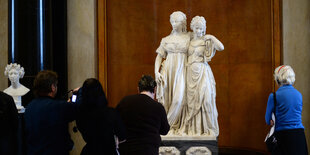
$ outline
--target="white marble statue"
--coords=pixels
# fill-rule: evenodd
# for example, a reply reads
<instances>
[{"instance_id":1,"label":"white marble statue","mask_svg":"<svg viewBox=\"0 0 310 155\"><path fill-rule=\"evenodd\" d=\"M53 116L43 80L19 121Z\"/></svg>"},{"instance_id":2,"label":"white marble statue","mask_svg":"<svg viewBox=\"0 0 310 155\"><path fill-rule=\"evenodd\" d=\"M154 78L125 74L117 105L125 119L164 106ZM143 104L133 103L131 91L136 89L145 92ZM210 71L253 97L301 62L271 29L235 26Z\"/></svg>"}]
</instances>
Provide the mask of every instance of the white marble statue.
<instances>
[{"instance_id":1,"label":"white marble statue","mask_svg":"<svg viewBox=\"0 0 310 155\"><path fill-rule=\"evenodd\" d=\"M181 118L182 109L186 100L186 74L187 54L189 44L190 40L190 33L187 32L186 27L186 15L179 11L175 11L170 16L170 21L172 28L171 34L162 39L160 45L156 51L157 55L155 62L155 76L157 84L157 97L158 102L162 103L167 113L168 121L171 127L169 134L177 134L179 128L182 123Z\"/></svg>"},{"instance_id":2,"label":"white marble statue","mask_svg":"<svg viewBox=\"0 0 310 155\"><path fill-rule=\"evenodd\" d=\"M211 136L219 136L218 115L216 104L216 93L215 80L211 69L208 63L212 58L215 55L216 51L220 51L224 50L223 44L215 37L206 33L206 22L205 17L197 16L192 19L190 27L193 31L190 43L188 52L187 75L187 102L183 110L183 114L187 116L182 117L186 123L182 130L187 135L200 136L198 135Z\"/></svg>"},{"instance_id":3,"label":"white marble statue","mask_svg":"<svg viewBox=\"0 0 310 155\"><path fill-rule=\"evenodd\" d=\"M14 101L19 112L19 113L23 113L24 112L24 108L22 105L21 97L28 93L29 91L30 90L18 82L21 77L22 79L25 73L24 70L25 69L18 64L15 63L11 64L13 63L6 65L5 71L4 73L6 77L8 77L11 83L11 86L4 90L5 93L13 97Z\"/></svg>"}]
</instances>

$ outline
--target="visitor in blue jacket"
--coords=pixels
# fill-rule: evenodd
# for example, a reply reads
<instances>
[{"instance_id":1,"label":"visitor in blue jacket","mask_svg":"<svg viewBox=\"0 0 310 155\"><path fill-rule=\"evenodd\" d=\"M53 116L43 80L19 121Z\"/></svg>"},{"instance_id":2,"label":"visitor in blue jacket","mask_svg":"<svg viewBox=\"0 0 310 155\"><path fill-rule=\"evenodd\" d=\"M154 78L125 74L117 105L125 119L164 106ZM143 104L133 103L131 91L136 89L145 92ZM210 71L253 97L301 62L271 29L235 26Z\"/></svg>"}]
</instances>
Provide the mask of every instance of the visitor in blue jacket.
<instances>
[{"instance_id":1,"label":"visitor in blue jacket","mask_svg":"<svg viewBox=\"0 0 310 155\"><path fill-rule=\"evenodd\" d=\"M298 90L293 87L295 80L295 74L293 70L289 65L283 65L276 68L274 72L274 77L276 82L279 86L279 88L276 92L276 108L274 105L274 97L273 92L269 95L265 117L265 120L268 125L275 125L275 135L277 139L279 148L281 154L290 155L304 155L308 154L306 140L304 131L304 127L302 123L302 109L303 103L301 94ZM272 119L272 115L275 107L275 122Z\"/></svg>"}]
</instances>

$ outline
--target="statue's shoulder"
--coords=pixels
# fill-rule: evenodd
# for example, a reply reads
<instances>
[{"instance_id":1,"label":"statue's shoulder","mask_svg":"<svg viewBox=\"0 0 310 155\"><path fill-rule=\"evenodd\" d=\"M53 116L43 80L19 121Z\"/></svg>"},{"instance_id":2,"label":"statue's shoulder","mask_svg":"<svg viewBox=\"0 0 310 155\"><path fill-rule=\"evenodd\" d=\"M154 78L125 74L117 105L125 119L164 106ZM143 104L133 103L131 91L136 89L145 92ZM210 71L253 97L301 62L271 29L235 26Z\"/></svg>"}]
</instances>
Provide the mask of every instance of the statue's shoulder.
<instances>
[{"instance_id":1,"label":"statue's shoulder","mask_svg":"<svg viewBox=\"0 0 310 155\"><path fill-rule=\"evenodd\" d=\"M190 42L191 46L197 47L195 46L205 46L206 44L205 40L203 39L199 39L195 40L191 40L191 44Z\"/></svg>"},{"instance_id":2,"label":"statue's shoulder","mask_svg":"<svg viewBox=\"0 0 310 155\"><path fill-rule=\"evenodd\" d=\"M15 89L10 86L11 87L6 88L3 92L11 96L24 96L26 94L31 90L26 87L22 85L18 88L16 89Z\"/></svg>"},{"instance_id":3,"label":"statue's shoulder","mask_svg":"<svg viewBox=\"0 0 310 155\"><path fill-rule=\"evenodd\" d=\"M3 90L4 93L8 95L11 95L13 90L13 88L11 86Z\"/></svg>"},{"instance_id":4,"label":"statue's shoulder","mask_svg":"<svg viewBox=\"0 0 310 155\"><path fill-rule=\"evenodd\" d=\"M30 90L30 89L22 85L21 84L20 90L21 88L21 92L25 93L25 94L29 92Z\"/></svg>"},{"instance_id":5,"label":"statue's shoulder","mask_svg":"<svg viewBox=\"0 0 310 155\"><path fill-rule=\"evenodd\" d=\"M203 37L205 41L210 40L211 40L215 37L214 36L210 34L207 34Z\"/></svg>"},{"instance_id":6,"label":"statue's shoulder","mask_svg":"<svg viewBox=\"0 0 310 155\"><path fill-rule=\"evenodd\" d=\"M187 33L183 33L178 35L169 35L163 38L162 39L161 43L173 43L183 41L189 42L191 38L191 32L185 32Z\"/></svg>"},{"instance_id":7,"label":"statue's shoulder","mask_svg":"<svg viewBox=\"0 0 310 155\"><path fill-rule=\"evenodd\" d=\"M171 39L171 35L169 35L167 36L163 38L162 38L161 42L163 43L167 42Z\"/></svg>"}]
</instances>

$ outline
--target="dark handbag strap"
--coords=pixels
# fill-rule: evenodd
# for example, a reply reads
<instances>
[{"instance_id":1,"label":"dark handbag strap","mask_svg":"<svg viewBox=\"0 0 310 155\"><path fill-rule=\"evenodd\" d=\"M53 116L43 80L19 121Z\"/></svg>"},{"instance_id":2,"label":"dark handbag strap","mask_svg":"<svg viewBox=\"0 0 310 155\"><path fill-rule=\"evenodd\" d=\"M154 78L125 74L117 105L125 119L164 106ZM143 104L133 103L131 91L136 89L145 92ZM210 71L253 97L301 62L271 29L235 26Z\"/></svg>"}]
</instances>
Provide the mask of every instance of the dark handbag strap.
<instances>
[{"instance_id":1,"label":"dark handbag strap","mask_svg":"<svg viewBox=\"0 0 310 155\"><path fill-rule=\"evenodd\" d=\"M277 104L276 96L276 92L273 92L274 98L274 109L273 112L276 120L276 102Z\"/></svg>"}]
</instances>

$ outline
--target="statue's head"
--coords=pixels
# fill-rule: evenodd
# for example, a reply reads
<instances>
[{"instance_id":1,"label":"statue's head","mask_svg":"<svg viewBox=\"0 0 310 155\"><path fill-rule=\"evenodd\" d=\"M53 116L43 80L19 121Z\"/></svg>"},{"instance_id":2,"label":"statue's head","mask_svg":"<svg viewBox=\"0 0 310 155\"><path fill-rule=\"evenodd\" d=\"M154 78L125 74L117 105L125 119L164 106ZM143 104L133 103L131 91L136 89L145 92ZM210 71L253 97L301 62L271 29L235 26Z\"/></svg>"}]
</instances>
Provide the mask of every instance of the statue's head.
<instances>
[{"instance_id":1,"label":"statue's head","mask_svg":"<svg viewBox=\"0 0 310 155\"><path fill-rule=\"evenodd\" d=\"M183 12L179 11L177 11L173 12L170 16L170 22L172 26L173 30L171 31L173 31L179 27L183 28L182 29L182 32L187 32L186 25L187 21L186 23L186 16Z\"/></svg>"},{"instance_id":2,"label":"statue's head","mask_svg":"<svg viewBox=\"0 0 310 155\"><path fill-rule=\"evenodd\" d=\"M7 78L8 77L11 82L18 82L21 77L22 79L25 73L24 70L25 69L18 64L16 63L10 63L12 64L8 64L5 69L4 74Z\"/></svg>"},{"instance_id":3,"label":"statue's head","mask_svg":"<svg viewBox=\"0 0 310 155\"><path fill-rule=\"evenodd\" d=\"M206 21L204 17L200 16L195 16L192 20L190 26L190 27L197 36L202 36L206 34Z\"/></svg>"}]
</instances>

